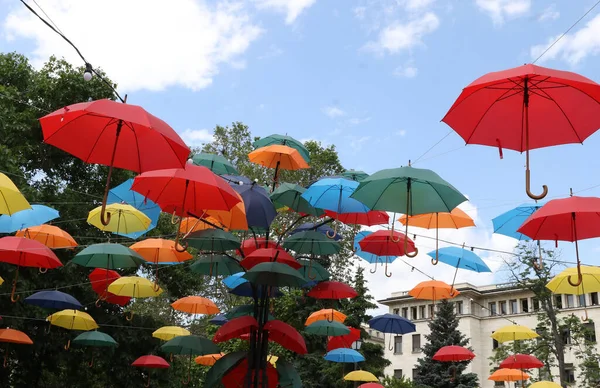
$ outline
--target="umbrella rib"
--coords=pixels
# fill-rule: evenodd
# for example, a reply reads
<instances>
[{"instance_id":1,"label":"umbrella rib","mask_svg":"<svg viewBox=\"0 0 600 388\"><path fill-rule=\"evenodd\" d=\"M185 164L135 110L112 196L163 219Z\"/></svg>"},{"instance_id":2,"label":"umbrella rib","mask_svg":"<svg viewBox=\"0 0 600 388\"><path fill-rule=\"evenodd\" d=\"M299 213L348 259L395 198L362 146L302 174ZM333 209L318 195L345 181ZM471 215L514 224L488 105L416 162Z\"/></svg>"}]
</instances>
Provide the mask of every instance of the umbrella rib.
<instances>
[{"instance_id":1,"label":"umbrella rib","mask_svg":"<svg viewBox=\"0 0 600 388\"><path fill-rule=\"evenodd\" d=\"M139 171L141 174L142 170L142 166L140 152L139 140L138 139L138 134L134 127L132 125L130 126L128 122L124 122L125 126L130 128L132 131L133 132L136 144L137 157L138 161Z\"/></svg>"},{"instance_id":2,"label":"umbrella rib","mask_svg":"<svg viewBox=\"0 0 600 388\"><path fill-rule=\"evenodd\" d=\"M548 93L542 90L542 92L546 94L548 99L553 102L560 111L569 124L569 125L573 131L573 132L581 144L583 141L577 132L571 121L562 108Z\"/></svg>"},{"instance_id":3,"label":"umbrella rib","mask_svg":"<svg viewBox=\"0 0 600 388\"><path fill-rule=\"evenodd\" d=\"M97 137L95 141L94 140L94 145L92 146L88 155L84 160L86 163L90 163L88 161L97 145L101 137L104 132L108 127L108 126L113 124L115 122L111 119L109 119L109 120L103 128L100 133ZM77 120L73 120L72 122L75 121ZM106 116L102 116L100 117L104 117Z\"/></svg>"}]
</instances>

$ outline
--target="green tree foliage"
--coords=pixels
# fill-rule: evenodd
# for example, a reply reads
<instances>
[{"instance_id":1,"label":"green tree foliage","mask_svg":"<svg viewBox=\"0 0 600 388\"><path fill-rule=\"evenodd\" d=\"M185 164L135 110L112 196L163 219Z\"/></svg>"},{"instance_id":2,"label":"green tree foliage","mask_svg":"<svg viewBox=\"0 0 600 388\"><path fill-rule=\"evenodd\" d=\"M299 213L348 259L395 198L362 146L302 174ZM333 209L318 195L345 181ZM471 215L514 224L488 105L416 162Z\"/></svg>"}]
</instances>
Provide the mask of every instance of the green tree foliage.
<instances>
[{"instance_id":1,"label":"green tree foliage","mask_svg":"<svg viewBox=\"0 0 600 388\"><path fill-rule=\"evenodd\" d=\"M418 359L417 372L414 382L427 387L444 388L469 388L478 386L478 378L476 374L472 373L463 373L470 362L459 362L455 363L441 362L433 360L434 354L441 348L445 346L455 345L465 347L469 344L469 339L458 330L458 319L454 311L454 303L444 300L438 304L439 308L433 320L429 322L430 334L424 335L427 341L422 349L424 357Z\"/></svg>"},{"instance_id":2,"label":"green tree foliage","mask_svg":"<svg viewBox=\"0 0 600 388\"><path fill-rule=\"evenodd\" d=\"M386 388L426 388L422 386L418 386L411 380L403 376L400 378L390 376L386 376L382 381L382 385Z\"/></svg>"}]
</instances>

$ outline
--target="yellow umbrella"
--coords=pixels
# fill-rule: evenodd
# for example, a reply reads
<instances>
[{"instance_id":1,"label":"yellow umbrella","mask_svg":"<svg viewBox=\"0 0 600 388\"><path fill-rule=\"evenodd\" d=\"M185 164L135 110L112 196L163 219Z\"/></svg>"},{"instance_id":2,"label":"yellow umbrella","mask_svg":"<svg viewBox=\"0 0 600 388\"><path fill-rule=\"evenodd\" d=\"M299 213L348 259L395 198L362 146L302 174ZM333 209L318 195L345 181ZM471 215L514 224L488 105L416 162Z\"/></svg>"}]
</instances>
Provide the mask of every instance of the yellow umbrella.
<instances>
[{"instance_id":1,"label":"yellow umbrella","mask_svg":"<svg viewBox=\"0 0 600 388\"><path fill-rule=\"evenodd\" d=\"M356 370L358 371L353 371L344 376L343 380L350 381L371 382L377 382L379 381L376 376L369 372L360 370Z\"/></svg>"},{"instance_id":2,"label":"yellow umbrella","mask_svg":"<svg viewBox=\"0 0 600 388\"><path fill-rule=\"evenodd\" d=\"M577 286L572 286L568 280L569 276L578 276L578 271L576 267L566 269L552 279L546 286L550 290L554 293L559 294L567 294L582 295L587 293L600 292L600 267L585 266L583 264L580 268L582 279L581 283ZM588 319L587 307L584 306L585 315L582 319L586 322Z\"/></svg>"},{"instance_id":3,"label":"yellow umbrella","mask_svg":"<svg viewBox=\"0 0 600 388\"><path fill-rule=\"evenodd\" d=\"M4 174L0 172L0 214L6 214L10 216L15 213L22 210L31 209L31 206L10 178L9 178Z\"/></svg>"},{"instance_id":4,"label":"yellow umbrella","mask_svg":"<svg viewBox=\"0 0 600 388\"><path fill-rule=\"evenodd\" d=\"M493 333L491 337L500 343L508 342L509 341L526 340L533 339L539 337L537 333L527 327L519 325L509 325L504 327L503 327Z\"/></svg>"},{"instance_id":5,"label":"yellow umbrella","mask_svg":"<svg viewBox=\"0 0 600 388\"><path fill-rule=\"evenodd\" d=\"M326 320L330 322L335 321L342 323L344 322L347 316L339 311L332 309L323 309L312 313L306 320L305 325L307 326L317 321L322 320Z\"/></svg>"},{"instance_id":6,"label":"yellow umbrella","mask_svg":"<svg viewBox=\"0 0 600 388\"><path fill-rule=\"evenodd\" d=\"M52 325L58 326L70 330L77 330L86 331L98 329L99 327L93 318L87 313L77 310L65 309L49 316L45 319ZM71 340L70 339L65 347L65 351L69 349Z\"/></svg>"},{"instance_id":7,"label":"yellow umbrella","mask_svg":"<svg viewBox=\"0 0 600 388\"><path fill-rule=\"evenodd\" d=\"M110 293L120 296L127 296L133 298L138 298L155 297L159 295L163 292L162 288L145 278L133 276L123 277L116 280L108 286L107 291ZM129 321L133 319L133 312L129 312L131 313L125 318Z\"/></svg>"},{"instance_id":8,"label":"yellow umbrella","mask_svg":"<svg viewBox=\"0 0 600 388\"><path fill-rule=\"evenodd\" d=\"M529 386L529 388L562 388L562 386L556 383L548 381L539 381L541 382L537 382Z\"/></svg>"},{"instance_id":9,"label":"yellow umbrella","mask_svg":"<svg viewBox=\"0 0 600 388\"><path fill-rule=\"evenodd\" d=\"M106 212L111 214L109 223L105 227L101 220L102 207L100 206L90 211L88 215L87 222L92 225L103 231L112 232L116 232L126 234L138 232L146 230L149 228L151 221L149 217L139 210L130 205L126 204L115 203L106 206Z\"/></svg>"},{"instance_id":10,"label":"yellow umbrella","mask_svg":"<svg viewBox=\"0 0 600 388\"><path fill-rule=\"evenodd\" d=\"M186 336L191 335L191 332L183 328L176 326L165 326L158 329L152 333L152 337L167 341L179 336Z\"/></svg>"},{"instance_id":11,"label":"yellow umbrella","mask_svg":"<svg viewBox=\"0 0 600 388\"><path fill-rule=\"evenodd\" d=\"M268 362L275 367L276 367L276 363L278 360L278 356L273 355L269 355L267 359Z\"/></svg>"},{"instance_id":12,"label":"yellow umbrella","mask_svg":"<svg viewBox=\"0 0 600 388\"><path fill-rule=\"evenodd\" d=\"M1 276L0 278L0 284L1 286L4 282L4 280Z\"/></svg>"}]
</instances>

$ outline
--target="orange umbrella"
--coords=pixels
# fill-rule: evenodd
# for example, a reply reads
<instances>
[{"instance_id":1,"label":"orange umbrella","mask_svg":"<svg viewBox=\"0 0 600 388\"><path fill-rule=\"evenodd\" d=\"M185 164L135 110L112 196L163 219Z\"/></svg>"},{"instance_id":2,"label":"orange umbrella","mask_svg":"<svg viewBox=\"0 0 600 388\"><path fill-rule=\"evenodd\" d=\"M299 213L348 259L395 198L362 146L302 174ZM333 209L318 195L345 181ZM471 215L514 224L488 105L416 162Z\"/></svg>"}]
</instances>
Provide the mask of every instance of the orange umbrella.
<instances>
[{"instance_id":1,"label":"orange umbrella","mask_svg":"<svg viewBox=\"0 0 600 388\"><path fill-rule=\"evenodd\" d=\"M44 224L42 225L36 226L17 231L15 236L22 237L37 241L52 249L61 248L68 248L75 247L78 245L71 235L58 227L51 225Z\"/></svg>"},{"instance_id":2,"label":"orange umbrella","mask_svg":"<svg viewBox=\"0 0 600 388\"><path fill-rule=\"evenodd\" d=\"M0 342L16 344L32 345L33 342L28 335L20 331L7 328L8 329L0 329ZM8 347L5 351L4 362L4 367L8 366L7 365L8 359Z\"/></svg>"},{"instance_id":3,"label":"orange umbrella","mask_svg":"<svg viewBox=\"0 0 600 388\"><path fill-rule=\"evenodd\" d=\"M208 223L193 217L186 217L182 219L181 224L179 228L179 233L185 235L189 234L193 232L198 231L209 229L215 228L210 224L220 225L219 221L212 217L207 217L203 218L210 223Z\"/></svg>"},{"instance_id":4,"label":"orange umbrella","mask_svg":"<svg viewBox=\"0 0 600 388\"><path fill-rule=\"evenodd\" d=\"M449 229L456 229L475 226L473 219L462 210L458 208L454 208L451 212L444 212L430 213L412 216L408 216L404 215L397 220L406 226L409 221L411 226L414 226L427 229L436 229L436 257L431 260L433 265L437 265L438 261L438 234L440 228Z\"/></svg>"},{"instance_id":5,"label":"orange umbrella","mask_svg":"<svg viewBox=\"0 0 600 388\"><path fill-rule=\"evenodd\" d=\"M211 366L215 364L217 360L218 360L223 357L226 353L218 353L214 354L210 354L196 357L195 360L196 364L206 366Z\"/></svg>"},{"instance_id":6,"label":"orange umbrella","mask_svg":"<svg viewBox=\"0 0 600 388\"><path fill-rule=\"evenodd\" d=\"M332 309L323 309L310 314L305 323L305 327L317 321L322 320L326 320L330 322L336 321L342 323L344 322L347 316L339 311Z\"/></svg>"},{"instance_id":7,"label":"orange umbrella","mask_svg":"<svg viewBox=\"0 0 600 388\"><path fill-rule=\"evenodd\" d=\"M189 296L176 300L171 306L176 310L192 314L208 314L210 315L219 313L220 309L216 306L214 302L206 298L197 296Z\"/></svg>"},{"instance_id":8,"label":"orange umbrella","mask_svg":"<svg viewBox=\"0 0 600 388\"><path fill-rule=\"evenodd\" d=\"M275 172L273 180L273 190L274 190L278 180L278 173L279 169L288 170L296 170L309 168L309 166L299 152L294 148L283 145L271 145L263 147L257 149L248 154L249 160L254 163L270 168L275 168Z\"/></svg>"},{"instance_id":9,"label":"orange umbrella","mask_svg":"<svg viewBox=\"0 0 600 388\"><path fill-rule=\"evenodd\" d=\"M186 251L180 252L176 250L174 241L158 238L149 238L131 245L130 248L138 253L148 262L156 265L161 264L168 264L184 262L193 258L193 256Z\"/></svg>"},{"instance_id":10,"label":"orange umbrella","mask_svg":"<svg viewBox=\"0 0 600 388\"><path fill-rule=\"evenodd\" d=\"M500 369L496 370L493 374L488 377L488 380L497 381L521 381L526 380L530 378L530 376L522 371L517 369L508 369Z\"/></svg>"},{"instance_id":11,"label":"orange umbrella","mask_svg":"<svg viewBox=\"0 0 600 388\"><path fill-rule=\"evenodd\" d=\"M207 210L206 214L211 218L217 219L218 223L224 226L230 230L248 230L248 224L247 222L245 205L244 205L242 197L238 194L239 199L240 197L240 202L236 205L229 211Z\"/></svg>"},{"instance_id":12,"label":"orange umbrella","mask_svg":"<svg viewBox=\"0 0 600 388\"><path fill-rule=\"evenodd\" d=\"M433 301L434 305L435 305L436 300L450 299L455 297L459 295L460 293L452 287L445 282L441 281L429 280L431 281L425 281L418 284L414 288L410 290L408 294L416 299L429 300ZM433 317L433 311L432 313L432 319Z\"/></svg>"}]
</instances>

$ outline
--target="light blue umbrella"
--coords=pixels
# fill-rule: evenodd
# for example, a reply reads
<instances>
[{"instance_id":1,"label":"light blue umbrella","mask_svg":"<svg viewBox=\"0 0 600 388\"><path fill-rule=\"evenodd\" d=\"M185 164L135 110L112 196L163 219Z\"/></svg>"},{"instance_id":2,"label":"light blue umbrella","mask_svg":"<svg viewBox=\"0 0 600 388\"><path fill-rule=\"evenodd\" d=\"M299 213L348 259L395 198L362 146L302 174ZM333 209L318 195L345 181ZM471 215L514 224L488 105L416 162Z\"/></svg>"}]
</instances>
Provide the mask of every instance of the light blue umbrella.
<instances>
[{"instance_id":1,"label":"light blue umbrella","mask_svg":"<svg viewBox=\"0 0 600 388\"><path fill-rule=\"evenodd\" d=\"M364 356L357 351L352 349L346 348L339 348L331 351L327 353L324 357L325 360L333 362L344 363L356 363L365 361Z\"/></svg>"},{"instance_id":2,"label":"light blue umbrella","mask_svg":"<svg viewBox=\"0 0 600 388\"><path fill-rule=\"evenodd\" d=\"M134 239L136 239L145 234L156 227L161 211L160 207L154 202L146 198L141 194L131 190L133 179L129 179L109 191L107 200L107 204L118 203L128 204L140 211L150 218L151 222L149 228L143 231L126 234L122 233L116 233L116 234Z\"/></svg>"},{"instance_id":3,"label":"light blue umbrella","mask_svg":"<svg viewBox=\"0 0 600 388\"><path fill-rule=\"evenodd\" d=\"M354 250L356 255L371 264L376 264L373 270L370 270L371 273L375 273L377 268L378 263L382 265L386 263L391 263L398 257L394 256L379 256L372 253L363 251L360 246L360 241L365 237L373 233L374 232L368 231L361 231L356 234L354 241Z\"/></svg>"},{"instance_id":4,"label":"light blue umbrella","mask_svg":"<svg viewBox=\"0 0 600 388\"><path fill-rule=\"evenodd\" d=\"M445 247L437 250L437 260L452 266L456 268L451 287L451 293L455 293L453 287L455 283L457 273L459 268L481 273L482 272L492 272L491 270L479 256L470 250L457 247ZM437 263L436 258L436 250L427 253L432 259L432 263Z\"/></svg>"},{"instance_id":5,"label":"light blue umbrella","mask_svg":"<svg viewBox=\"0 0 600 388\"><path fill-rule=\"evenodd\" d=\"M367 206L355 199L350 197L358 186L359 182L343 178L325 178L319 180L308 187L302 195L313 207L332 211L338 213L365 213L370 210Z\"/></svg>"},{"instance_id":6,"label":"light blue umbrella","mask_svg":"<svg viewBox=\"0 0 600 388\"><path fill-rule=\"evenodd\" d=\"M222 280L223 282L228 288L233 289L244 283L248 282L248 280L242 277L245 273L246 272L241 272L233 274L227 277Z\"/></svg>"},{"instance_id":7,"label":"light blue umbrella","mask_svg":"<svg viewBox=\"0 0 600 388\"><path fill-rule=\"evenodd\" d=\"M0 233L12 233L22 229L41 225L59 217L59 212L56 210L45 205L33 204L30 209L26 209L12 214L12 216L6 215L0 215Z\"/></svg>"},{"instance_id":8,"label":"light blue umbrella","mask_svg":"<svg viewBox=\"0 0 600 388\"><path fill-rule=\"evenodd\" d=\"M500 234L520 240L528 240L530 238L517 231L527 218L543 206L543 204L539 204L523 204L496 217L492 220L494 231L494 233Z\"/></svg>"}]
</instances>

